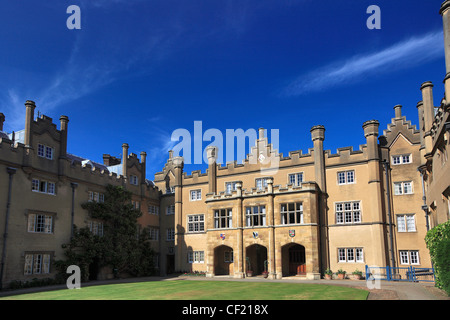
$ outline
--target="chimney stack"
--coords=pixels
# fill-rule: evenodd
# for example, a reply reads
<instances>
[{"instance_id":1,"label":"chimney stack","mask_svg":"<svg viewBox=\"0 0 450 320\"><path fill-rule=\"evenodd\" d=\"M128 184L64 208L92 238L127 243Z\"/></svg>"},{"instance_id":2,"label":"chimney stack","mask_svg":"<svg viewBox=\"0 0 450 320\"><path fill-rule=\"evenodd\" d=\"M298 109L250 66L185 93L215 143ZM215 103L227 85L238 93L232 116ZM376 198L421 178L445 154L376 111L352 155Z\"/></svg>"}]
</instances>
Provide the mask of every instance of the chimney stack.
<instances>
[{"instance_id":1,"label":"chimney stack","mask_svg":"<svg viewBox=\"0 0 450 320\"><path fill-rule=\"evenodd\" d=\"M260 140L264 138L265 136L265 129L263 128L259 128L259 138Z\"/></svg>"},{"instance_id":2,"label":"chimney stack","mask_svg":"<svg viewBox=\"0 0 450 320\"><path fill-rule=\"evenodd\" d=\"M379 126L379 122L376 120L371 120L364 122L363 127L364 131L364 135L366 139L368 151L368 160L378 160L379 158L378 145Z\"/></svg>"},{"instance_id":3,"label":"chimney stack","mask_svg":"<svg viewBox=\"0 0 450 320\"><path fill-rule=\"evenodd\" d=\"M217 159L217 147L213 146L210 146L206 148L207 159L208 161L208 182L209 188L208 192L216 194L217 190L217 167L216 163Z\"/></svg>"},{"instance_id":4,"label":"chimney stack","mask_svg":"<svg viewBox=\"0 0 450 320\"><path fill-rule=\"evenodd\" d=\"M122 175L126 178L128 177L127 172L127 166L128 152L129 146L127 143L123 143L122 146L123 151L122 154Z\"/></svg>"},{"instance_id":5,"label":"chimney stack","mask_svg":"<svg viewBox=\"0 0 450 320\"><path fill-rule=\"evenodd\" d=\"M60 118L60 130L61 134L60 147L60 157L65 157L67 153L67 147L68 129L68 125L69 119L67 116L63 115Z\"/></svg>"},{"instance_id":6,"label":"chimney stack","mask_svg":"<svg viewBox=\"0 0 450 320\"><path fill-rule=\"evenodd\" d=\"M141 159L141 184L145 183L146 175L146 161L147 153L143 151L143 152L140 153Z\"/></svg>"},{"instance_id":7,"label":"chimney stack","mask_svg":"<svg viewBox=\"0 0 450 320\"><path fill-rule=\"evenodd\" d=\"M431 152L432 145L431 130L435 116L434 108L433 93L433 84L429 81L422 84L420 88L422 92L423 102L423 107L424 129L424 135L425 151L425 155Z\"/></svg>"},{"instance_id":8,"label":"chimney stack","mask_svg":"<svg viewBox=\"0 0 450 320\"><path fill-rule=\"evenodd\" d=\"M0 131L3 131L3 127L5 119L5 115L2 113L0 113Z\"/></svg>"},{"instance_id":9,"label":"chimney stack","mask_svg":"<svg viewBox=\"0 0 450 320\"><path fill-rule=\"evenodd\" d=\"M400 119L402 118L402 114L401 109L402 109L402 105L396 105L395 107L394 105L395 115L395 119Z\"/></svg>"},{"instance_id":10,"label":"chimney stack","mask_svg":"<svg viewBox=\"0 0 450 320\"><path fill-rule=\"evenodd\" d=\"M32 131L32 124L34 120L34 110L36 106L34 101L28 100L25 103L26 109L25 130L24 145L30 147L32 143L31 139L32 139L31 129Z\"/></svg>"},{"instance_id":11,"label":"chimney stack","mask_svg":"<svg viewBox=\"0 0 450 320\"><path fill-rule=\"evenodd\" d=\"M445 86L445 92L447 99L450 99L450 42L450 0L447 0L442 3L441 8L439 13L442 15L443 20L444 42L445 55L446 71L446 75L444 80Z\"/></svg>"},{"instance_id":12,"label":"chimney stack","mask_svg":"<svg viewBox=\"0 0 450 320\"><path fill-rule=\"evenodd\" d=\"M316 125L310 129L312 139L314 146L314 158L315 176L315 180L322 192L326 193L325 184L325 165L323 143L325 136L325 127L321 125Z\"/></svg>"}]
</instances>

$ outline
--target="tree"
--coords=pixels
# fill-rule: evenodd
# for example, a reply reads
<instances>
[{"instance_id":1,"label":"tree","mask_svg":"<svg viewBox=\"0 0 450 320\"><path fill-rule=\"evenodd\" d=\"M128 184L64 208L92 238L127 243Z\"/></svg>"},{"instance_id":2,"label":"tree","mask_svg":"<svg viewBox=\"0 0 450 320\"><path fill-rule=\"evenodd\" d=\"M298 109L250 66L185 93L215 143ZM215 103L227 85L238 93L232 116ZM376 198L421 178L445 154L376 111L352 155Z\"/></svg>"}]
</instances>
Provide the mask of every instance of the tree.
<instances>
[{"instance_id":1,"label":"tree","mask_svg":"<svg viewBox=\"0 0 450 320\"><path fill-rule=\"evenodd\" d=\"M124 273L133 276L148 276L154 272L153 261L154 253L149 244L149 233L147 228L140 229L137 219L141 216L141 212L133 208L131 201L131 192L120 186L107 185L105 195L105 202L88 202L81 205L88 211L90 218L101 220L103 224L103 235L95 235L86 227L80 229L76 228L72 239L69 244L63 246L67 260L56 262L61 272L65 272L64 268L71 264L77 265L81 268L82 279L86 280L89 276L89 266L96 262L99 268L109 266L113 271L114 277Z\"/></svg>"}]
</instances>

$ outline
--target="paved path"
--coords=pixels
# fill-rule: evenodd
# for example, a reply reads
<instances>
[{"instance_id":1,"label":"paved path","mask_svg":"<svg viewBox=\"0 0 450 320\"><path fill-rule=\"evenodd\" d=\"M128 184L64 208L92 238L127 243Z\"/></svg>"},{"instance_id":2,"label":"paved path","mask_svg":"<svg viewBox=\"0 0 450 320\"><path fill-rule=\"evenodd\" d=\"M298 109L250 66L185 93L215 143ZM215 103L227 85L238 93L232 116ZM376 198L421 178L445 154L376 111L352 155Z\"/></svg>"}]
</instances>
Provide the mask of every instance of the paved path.
<instances>
[{"instance_id":1,"label":"paved path","mask_svg":"<svg viewBox=\"0 0 450 320\"><path fill-rule=\"evenodd\" d=\"M371 289L370 291L369 300L450 300L443 292L434 287L434 283L389 282L385 281L380 281L380 287ZM368 290L366 281L362 280L357 281L351 280L305 280L294 277L289 277L278 280L270 280L258 277L242 279L237 279L221 276L212 278L198 277L181 276L177 277L152 277L140 278L120 279L101 281L93 281L81 284L82 287L97 285L121 283L156 281L180 281L185 280L208 281L243 281L252 282L263 281L291 283L303 283L346 286ZM55 290L66 289L65 284L45 287L20 289L13 291L8 290L0 291L0 297L21 294Z\"/></svg>"}]
</instances>

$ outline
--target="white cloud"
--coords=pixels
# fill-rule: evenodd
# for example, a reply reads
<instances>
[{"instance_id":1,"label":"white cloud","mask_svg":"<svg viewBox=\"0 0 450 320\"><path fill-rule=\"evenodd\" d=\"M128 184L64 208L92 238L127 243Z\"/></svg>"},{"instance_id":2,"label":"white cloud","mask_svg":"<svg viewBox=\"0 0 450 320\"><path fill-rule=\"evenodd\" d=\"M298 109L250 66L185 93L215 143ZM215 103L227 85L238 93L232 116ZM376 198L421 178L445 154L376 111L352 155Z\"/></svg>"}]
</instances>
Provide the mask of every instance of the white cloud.
<instances>
[{"instance_id":1,"label":"white cloud","mask_svg":"<svg viewBox=\"0 0 450 320\"><path fill-rule=\"evenodd\" d=\"M335 63L313 71L308 74L300 76L286 87L283 91L284 96L293 96L349 84L368 76L384 73L415 66L420 64L444 56L443 35L443 31L438 31L419 37L414 37L377 52L354 56L347 60Z\"/></svg>"}]
</instances>

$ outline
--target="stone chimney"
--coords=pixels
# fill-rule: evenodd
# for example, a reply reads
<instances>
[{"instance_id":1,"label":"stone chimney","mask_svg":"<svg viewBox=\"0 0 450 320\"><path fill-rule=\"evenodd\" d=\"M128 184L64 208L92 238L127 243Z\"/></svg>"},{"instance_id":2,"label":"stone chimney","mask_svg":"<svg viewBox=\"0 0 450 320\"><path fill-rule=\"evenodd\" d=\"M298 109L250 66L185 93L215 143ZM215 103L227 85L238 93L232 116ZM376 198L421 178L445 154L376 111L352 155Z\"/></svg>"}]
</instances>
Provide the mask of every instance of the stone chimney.
<instances>
[{"instance_id":1,"label":"stone chimney","mask_svg":"<svg viewBox=\"0 0 450 320\"><path fill-rule=\"evenodd\" d=\"M5 119L5 115L2 113L0 113L0 131L3 131L3 127Z\"/></svg>"},{"instance_id":2,"label":"stone chimney","mask_svg":"<svg viewBox=\"0 0 450 320\"><path fill-rule=\"evenodd\" d=\"M129 146L127 143L123 143L122 146L122 175L126 178L128 177L127 172L127 166L128 152Z\"/></svg>"},{"instance_id":3,"label":"stone chimney","mask_svg":"<svg viewBox=\"0 0 450 320\"><path fill-rule=\"evenodd\" d=\"M146 175L146 161L147 153L143 151L140 153L141 159L141 184L145 183Z\"/></svg>"},{"instance_id":4,"label":"stone chimney","mask_svg":"<svg viewBox=\"0 0 450 320\"><path fill-rule=\"evenodd\" d=\"M444 82L445 84L445 91L447 99L450 99L450 42L450 0L447 0L442 3L440 11L443 20L444 42L445 56L446 70L446 74Z\"/></svg>"},{"instance_id":5,"label":"stone chimney","mask_svg":"<svg viewBox=\"0 0 450 320\"><path fill-rule=\"evenodd\" d=\"M322 192L326 193L325 178L325 167L323 143L325 136L325 130L324 126L320 125L313 126L310 131L312 139L314 146L314 158L315 176L315 180Z\"/></svg>"},{"instance_id":6,"label":"stone chimney","mask_svg":"<svg viewBox=\"0 0 450 320\"><path fill-rule=\"evenodd\" d=\"M25 129L25 133L24 142L25 146L29 146L30 147L32 143L32 125L34 121L34 110L36 106L34 101L28 100L25 102L26 110Z\"/></svg>"},{"instance_id":7,"label":"stone chimney","mask_svg":"<svg viewBox=\"0 0 450 320\"><path fill-rule=\"evenodd\" d=\"M376 120L369 120L364 123L363 126L364 131L364 135L366 139L368 151L368 160L378 160L379 158L378 145L379 126L379 122Z\"/></svg>"},{"instance_id":8,"label":"stone chimney","mask_svg":"<svg viewBox=\"0 0 450 320\"><path fill-rule=\"evenodd\" d=\"M67 153L67 149L68 129L68 125L69 119L67 116L63 115L60 118L60 130L61 134L60 147L60 157L65 157Z\"/></svg>"},{"instance_id":9,"label":"stone chimney","mask_svg":"<svg viewBox=\"0 0 450 320\"><path fill-rule=\"evenodd\" d=\"M213 193L216 194L217 190L217 163L216 165L217 157L217 147L213 146L210 146L206 148L207 159L208 161L208 177L209 193Z\"/></svg>"},{"instance_id":10,"label":"stone chimney","mask_svg":"<svg viewBox=\"0 0 450 320\"><path fill-rule=\"evenodd\" d=\"M265 129L263 128L259 128L259 137L260 141L262 139L264 139L265 135Z\"/></svg>"},{"instance_id":11,"label":"stone chimney","mask_svg":"<svg viewBox=\"0 0 450 320\"><path fill-rule=\"evenodd\" d=\"M432 147L432 143L431 130L435 117L433 95L433 84L429 81L422 84L420 90L422 91L423 103L424 133L425 153L427 154L431 152Z\"/></svg>"},{"instance_id":12,"label":"stone chimney","mask_svg":"<svg viewBox=\"0 0 450 320\"><path fill-rule=\"evenodd\" d=\"M402 118L402 114L401 109L402 109L402 105L396 105L395 107L394 105L395 115L395 119L400 119Z\"/></svg>"}]
</instances>

